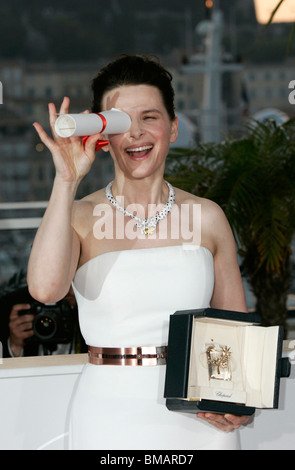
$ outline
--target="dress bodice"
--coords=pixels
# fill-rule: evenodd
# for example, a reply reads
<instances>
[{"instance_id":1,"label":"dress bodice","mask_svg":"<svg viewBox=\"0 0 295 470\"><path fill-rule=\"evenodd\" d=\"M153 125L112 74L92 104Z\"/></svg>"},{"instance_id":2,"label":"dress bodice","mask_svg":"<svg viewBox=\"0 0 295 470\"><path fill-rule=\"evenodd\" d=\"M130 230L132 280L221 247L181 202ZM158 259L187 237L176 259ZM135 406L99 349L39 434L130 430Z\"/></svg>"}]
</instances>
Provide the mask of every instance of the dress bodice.
<instances>
[{"instance_id":1,"label":"dress bodice","mask_svg":"<svg viewBox=\"0 0 295 470\"><path fill-rule=\"evenodd\" d=\"M87 262L78 269L73 282L73 286L78 304L80 327L85 340L88 345L103 347L122 347L167 344L169 320L169 316L178 310L205 308L209 306L213 291L214 283L214 272L213 257L210 251L204 247L188 245L171 246L109 252L97 256Z\"/></svg>"}]
</instances>

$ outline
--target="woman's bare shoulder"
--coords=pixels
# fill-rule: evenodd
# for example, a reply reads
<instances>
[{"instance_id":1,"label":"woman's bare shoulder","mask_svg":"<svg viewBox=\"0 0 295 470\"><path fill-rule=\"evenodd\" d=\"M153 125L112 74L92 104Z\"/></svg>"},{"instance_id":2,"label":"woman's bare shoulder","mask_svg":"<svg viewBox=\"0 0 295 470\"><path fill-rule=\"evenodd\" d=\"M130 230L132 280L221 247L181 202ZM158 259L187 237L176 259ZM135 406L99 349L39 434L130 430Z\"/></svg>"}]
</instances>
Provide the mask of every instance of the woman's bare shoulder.
<instances>
[{"instance_id":1,"label":"woman's bare shoulder","mask_svg":"<svg viewBox=\"0 0 295 470\"><path fill-rule=\"evenodd\" d=\"M104 188L99 190L80 199L74 201L72 213L72 225L78 234L88 233L90 224L92 227L93 219L93 212L95 207L99 204L106 203L105 194Z\"/></svg>"},{"instance_id":2,"label":"woman's bare shoulder","mask_svg":"<svg viewBox=\"0 0 295 470\"><path fill-rule=\"evenodd\" d=\"M202 215L210 217L224 217L224 213L220 206L212 200L192 194L178 188L175 188L176 200L179 205L184 204L200 204L202 209Z\"/></svg>"},{"instance_id":3,"label":"woman's bare shoulder","mask_svg":"<svg viewBox=\"0 0 295 470\"><path fill-rule=\"evenodd\" d=\"M200 205L201 211L201 244L209 249L214 255L217 252L218 246L226 240L231 239L231 230L226 216L222 208L215 202L209 199L191 194L182 190L176 190L176 200L180 208L182 204L187 204L191 207L196 204Z\"/></svg>"}]
</instances>

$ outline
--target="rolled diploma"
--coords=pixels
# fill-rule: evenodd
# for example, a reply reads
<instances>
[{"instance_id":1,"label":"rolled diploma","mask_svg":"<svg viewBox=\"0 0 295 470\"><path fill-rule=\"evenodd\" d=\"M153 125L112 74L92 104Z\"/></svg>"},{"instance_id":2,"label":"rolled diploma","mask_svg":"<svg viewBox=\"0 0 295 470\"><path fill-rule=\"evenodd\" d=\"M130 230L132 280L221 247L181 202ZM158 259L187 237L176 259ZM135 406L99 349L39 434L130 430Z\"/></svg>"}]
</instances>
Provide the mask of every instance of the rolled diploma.
<instances>
[{"instance_id":1,"label":"rolled diploma","mask_svg":"<svg viewBox=\"0 0 295 470\"><path fill-rule=\"evenodd\" d=\"M84 136L88 136L103 131L103 134L119 134L125 132L130 129L131 121L130 116L126 113L113 108L111 110L102 112L98 114L90 113L91 114L63 114L58 117L55 123L55 132L61 137ZM99 115L99 114L104 116L106 123L105 129L103 120Z\"/></svg>"}]
</instances>

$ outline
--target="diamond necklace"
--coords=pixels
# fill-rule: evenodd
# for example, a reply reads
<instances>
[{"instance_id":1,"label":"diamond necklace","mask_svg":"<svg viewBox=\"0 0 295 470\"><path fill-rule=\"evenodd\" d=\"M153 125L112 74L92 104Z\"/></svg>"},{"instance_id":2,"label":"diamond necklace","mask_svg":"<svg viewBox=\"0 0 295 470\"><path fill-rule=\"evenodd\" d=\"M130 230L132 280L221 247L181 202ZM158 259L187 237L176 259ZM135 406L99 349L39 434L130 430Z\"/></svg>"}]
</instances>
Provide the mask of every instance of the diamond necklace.
<instances>
[{"instance_id":1,"label":"diamond necklace","mask_svg":"<svg viewBox=\"0 0 295 470\"><path fill-rule=\"evenodd\" d=\"M105 188L105 192L106 196L111 203L114 207L125 215L130 217L136 220L135 227L141 228L141 232L147 236L152 234L156 229L157 224L168 215L171 211L174 205L175 201L175 192L173 188L169 182L164 181L169 189L169 196L167 202L161 210L156 212L156 214L151 217L144 218L140 218L129 212L121 206L118 202L113 196L111 190L113 182L112 180Z\"/></svg>"}]
</instances>

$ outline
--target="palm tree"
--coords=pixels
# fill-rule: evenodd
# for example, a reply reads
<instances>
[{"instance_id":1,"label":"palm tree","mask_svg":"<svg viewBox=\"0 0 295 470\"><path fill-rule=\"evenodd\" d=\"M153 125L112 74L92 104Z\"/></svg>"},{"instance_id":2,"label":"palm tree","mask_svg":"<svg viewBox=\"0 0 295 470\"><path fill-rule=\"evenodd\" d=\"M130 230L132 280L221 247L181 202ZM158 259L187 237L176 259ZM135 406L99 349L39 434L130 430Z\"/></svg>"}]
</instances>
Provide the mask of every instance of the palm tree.
<instances>
[{"instance_id":1,"label":"palm tree","mask_svg":"<svg viewBox=\"0 0 295 470\"><path fill-rule=\"evenodd\" d=\"M290 267L291 244L295 229L295 118L278 127L274 121L255 122L249 126L244 136L238 139L227 138L223 143L198 144L193 150L175 149L168 158L167 178L172 184L190 192L214 200L223 208L232 227L242 261L241 269L256 298L256 311L262 318L264 324L285 324L287 316L287 298L291 275Z\"/></svg>"}]
</instances>

